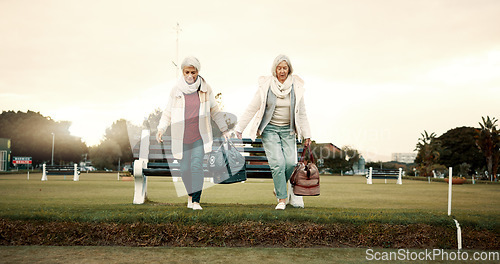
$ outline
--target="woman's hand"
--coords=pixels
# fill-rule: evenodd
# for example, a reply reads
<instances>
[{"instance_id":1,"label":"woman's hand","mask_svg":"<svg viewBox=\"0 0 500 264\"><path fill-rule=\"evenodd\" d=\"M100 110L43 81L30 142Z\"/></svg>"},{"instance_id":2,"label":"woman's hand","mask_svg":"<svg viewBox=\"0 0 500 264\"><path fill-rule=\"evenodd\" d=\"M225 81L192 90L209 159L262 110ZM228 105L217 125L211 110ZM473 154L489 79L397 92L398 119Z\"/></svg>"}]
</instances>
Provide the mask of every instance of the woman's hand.
<instances>
[{"instance_id":1,"label":"woman's hand","mask_svg":"<svg viewBox=\"0 0 500 264\"><path fill-rule=\"evenodd\" d=\"M223 132L223 136L227 142L231 137L231 133L228 129L227 131Z\"/></svg>"},{"instance_id":2,"label":"woman's hand","mask_svg":"<svg viewBox=\"0 0 500 264\"><path fill-rule=\"evenodd\" d=\"M311 139L310 138L306 138L304 141L304 147L309 147L311 143Z\"/></svg>"},{"instance_id":3,"label":"woman's hand","mask_svg":"<svg viewBox=\"0 0 500 264\"><path fill-rule=\"evenodd\" d=\"M237 131L235 131L236 136L238 139L242 139L242 133Z\"/></svg>"},{"instance_id":4,"label":"woman's hand","mask_svg":"<svg viewBox=\"0 0 500 264\"><path fill-rule=\"evenodd\" d=\"M163 142L162 137L162 133L159 131L158 130L156 137L156 138L158 142L158 143L162 143Z\"/></svg>"}]
</instances>

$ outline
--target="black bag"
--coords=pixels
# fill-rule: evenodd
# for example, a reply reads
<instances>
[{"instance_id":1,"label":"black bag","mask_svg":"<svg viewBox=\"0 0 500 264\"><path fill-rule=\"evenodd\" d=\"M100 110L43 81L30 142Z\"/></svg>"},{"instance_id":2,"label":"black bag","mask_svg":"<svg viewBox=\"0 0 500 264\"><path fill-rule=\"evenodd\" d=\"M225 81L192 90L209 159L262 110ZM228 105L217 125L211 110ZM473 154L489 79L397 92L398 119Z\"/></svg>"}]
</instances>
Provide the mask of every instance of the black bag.
<instances>
[{"instance_id":1,"label":"black bag","mask_svg":"<svg viewBox=\"0 0 500 264\"><path fill-rule=\"evenodd\" d=\"M247 179L245 164L245 159L230 140L224 141L218 149L210 153L208 159L208 168L210 176L213 177L215 183L227 184L239 182L246 181Z\"/></svg>"}]
</instances>

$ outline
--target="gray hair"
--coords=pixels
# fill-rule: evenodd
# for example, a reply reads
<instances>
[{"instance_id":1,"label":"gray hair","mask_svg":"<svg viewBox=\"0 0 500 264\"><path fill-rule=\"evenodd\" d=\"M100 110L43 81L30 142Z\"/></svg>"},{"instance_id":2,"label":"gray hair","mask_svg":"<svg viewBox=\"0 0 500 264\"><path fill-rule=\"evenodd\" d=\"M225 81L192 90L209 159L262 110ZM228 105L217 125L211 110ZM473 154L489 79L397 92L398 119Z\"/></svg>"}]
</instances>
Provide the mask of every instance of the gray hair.
<instances>
[{"instance_id":1,"label":"gray hair","mask_svg":"<svg viewBox=\"0 0 500 264\"><path fill-rule=\"evenodd\" d=\"M192 66L193 67L199 72L201 68L201 65L199 61L196 57L192 56L187 56L183 61L181 65L181 70L182 70L186 67Z\"/></svg>"},{"instance_id":2,"label":"gray hair","mask_svg":"<svg viewBox=\"0 0 500 264\"><path fill-rule=\"evenodd\" d=\"M275 58L275 59L273 63L272 68L271 70L274 77L276 77L276 69L279 63L280 63L283 61L284 61L288 64L289 70L288 74L292 74L293 72L293 68L290 60L288 56L281 54Z\"/></svg>"}]
</instances>

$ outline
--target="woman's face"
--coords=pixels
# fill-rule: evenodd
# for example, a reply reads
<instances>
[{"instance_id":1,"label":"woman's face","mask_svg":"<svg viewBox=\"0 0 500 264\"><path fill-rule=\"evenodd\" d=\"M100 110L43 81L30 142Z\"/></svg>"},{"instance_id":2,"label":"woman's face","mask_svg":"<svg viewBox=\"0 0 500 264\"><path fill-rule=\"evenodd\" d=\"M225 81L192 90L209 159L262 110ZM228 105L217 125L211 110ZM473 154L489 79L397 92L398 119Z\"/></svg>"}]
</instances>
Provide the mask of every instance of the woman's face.
<instances>
[{"instance_id":1,"label":"woman's face","mask_svg":"<svg viewBox=\"0 0 500 264\"><path fill-rule=\"evenodd\" d=\"M278 81L282 83L287 79L289 72L289 67L286 61L281 61L276 68L276 74Z\"/></svg>"},{"instance_id":2,"label":"woman's face","mask_svg":"<svg viewBox=\"0 0 500 264\"><path fill-rule=\"evenodd\" d=\"M196 80L198 76L198 72L195 67L191 66L187 66L183 68L183 74L185 81L189 84L193 84Z\"/></svg>"}]
</instances>

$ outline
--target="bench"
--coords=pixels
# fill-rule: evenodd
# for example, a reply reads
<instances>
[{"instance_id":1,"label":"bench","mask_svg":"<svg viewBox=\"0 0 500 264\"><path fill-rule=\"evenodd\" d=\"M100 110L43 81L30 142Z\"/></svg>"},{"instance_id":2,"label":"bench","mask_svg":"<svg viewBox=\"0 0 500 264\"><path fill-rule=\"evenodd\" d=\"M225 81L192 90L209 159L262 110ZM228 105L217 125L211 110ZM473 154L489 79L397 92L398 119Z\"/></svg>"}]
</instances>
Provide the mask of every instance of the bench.
<instances>
[{"instance_id":1,"label":"bench","mask_svg":"<svg viewBox=\"0 0 500 264\"><path fill-rule=\"evenodd\" d=\"M163 143L158 143L155 136L150 134L150 130L142 130L140 139L132 149L134 160L132 168L132 173L134 177L135 190L133 204L143 204L147 196L147 178L151 176L171 176L174 183L181 181L180 172L180 164L173 156L171 152L170 137L163 136ZM245 170L248 178L272 178L271 172L260 138L253 141L247 137L241 140L233 139L232 140L238 150L245 158ZM207 164L208 154L204 156L204 168L205 182L215 183L209 172ZM214 138L213 142L212 150L216 150L224 140L221 138ZM298 153L302 153L302 148L297 148Z\"/></svg>"},{"instance_id":2,"label":"bench","mask_svg":"<svg viewBox=\"0 0 500 264\"><path fill-rule=\"evenodd\" d=\"M385 179L385 183L387 183L387 179L397 179L396 185L397 184L402 184L402 168L399 168L399 170L385 169L373 170L372 166L369 169L368 175L366 176L367 180L367 184L371 184L373 183L372 179Z\"/></svg>"},{"instance_id":3,"label":"bench","mask_svg":"<svg viewBox=\"0 0 500 264\"><path fill-rule=\"evenodd\" d=\"M75 181L79 181L80 170L77 165L78 164L70 165L49 165L43 164L43 172L41 181L46 181L48 180L47 175L65 175L63 176L69 175L67 176L73 175L73 180Z\"/></svg>"}]
</instances>

